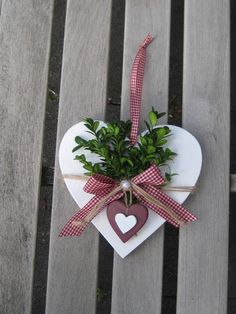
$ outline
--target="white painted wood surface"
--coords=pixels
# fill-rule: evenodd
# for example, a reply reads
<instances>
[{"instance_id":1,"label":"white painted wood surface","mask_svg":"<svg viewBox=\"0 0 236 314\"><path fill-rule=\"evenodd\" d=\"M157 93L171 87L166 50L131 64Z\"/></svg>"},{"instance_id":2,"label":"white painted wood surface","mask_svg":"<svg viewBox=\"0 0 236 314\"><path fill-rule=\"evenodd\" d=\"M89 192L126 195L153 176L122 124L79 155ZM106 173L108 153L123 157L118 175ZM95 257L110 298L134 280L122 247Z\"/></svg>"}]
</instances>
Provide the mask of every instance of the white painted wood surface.
<instances>
[{"instance_id":1,"label":"white painted wood surface","mask_svg":"<svg viewBox=\"0 0 236 314\"><path fill-rule=\"evenodd\" d=\"M37 1L22 0L18 1L0 1L0 135L0 173L0 202L1 206L0 237L0 313L9 314L15 313L20 314L26 314L31 312L31 301L33 274L39 187L40 181L42 142L45 106L46 101L49 51L53 0L47 0Z\"/></svg>"},{"instance_id":2,"label":"white painted wood surface","mask_svg":"<svg viewBox=\"0 0 236 314\"><path fill-rule=\"evenodd\" d=\"M160 111L167 111L168 105L169 44L170 16L170 0L126 0L126 7L125 29L124 50L123 75L122 92L122 109L121 118L125 119L129 118L129 83L132 63L140 43L149 32L156 38L147 49L147 54L144 83L143 89L142 120L145 119L152 106L156 108ZM112 300L112 313L115 314L133 313L138 314L161 313L162 277L163 255L163 226L135 251L123 260L115 253L114 262Z\"/></svg>"},{"instance_id":3,"label":"white painted wood surface","mask_svg":"<svg viewBox=\"0 0 236 314\"><path fill-rule=\"evenodd\" d=\"M229 127L230 120L229 95L229 9L229 0L185 0L184 60L183 107L183 126L195 135L202 147L203 153L203 167L200 179L198 192L185 205L199 217L198 221L181 229L180 233L179 248L178 287L177 314L213 314L217 313L226 314L227 308L228 225L229 195Z\"/></svg>"},{"instance_id":4,"label":"white painted wood surface","mask_svg":"<svg viewBox=\"0 0 236 314\"><path fill-rule=\"evenodd\" d=\"M67 7L61 88L60 97L60 104L58 126L57 152L63 135L71 126L85 117L94 117L100 119L104 119L106 99L107 71L111 9L111 1L107 0L96 1L92 0L84 1L68 0ZM46 313L51 314L55 313L62 314L84 313L89 314L95 313L96 301L97 267L98 257L98 233L91 224L80 238L58 238L59 231L78 208L67 190L62 178L59 168L57 154L56 156L56 167L54 185L54 189L49 266L47 300Z\"/></svg>"}]
</instances>

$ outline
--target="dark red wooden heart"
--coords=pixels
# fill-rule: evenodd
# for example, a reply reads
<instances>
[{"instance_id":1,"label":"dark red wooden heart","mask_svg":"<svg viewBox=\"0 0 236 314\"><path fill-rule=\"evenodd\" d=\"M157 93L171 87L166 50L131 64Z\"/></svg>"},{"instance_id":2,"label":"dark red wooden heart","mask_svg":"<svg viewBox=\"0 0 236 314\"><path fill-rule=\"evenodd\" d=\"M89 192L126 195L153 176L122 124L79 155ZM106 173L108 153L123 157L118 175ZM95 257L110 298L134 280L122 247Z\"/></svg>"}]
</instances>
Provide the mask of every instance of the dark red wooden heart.
<instances>
[{"instance_id":1,"label":"dark red wooden heart","mask_svg":"<svg viewBox=\"0 0 236 314\"><path fill-rule=\"evenodd\" d=\"M108 205L107 210L107 216L110 223L112 227L121 240L125 243L142 228L146 221L148 217L148 211L146 207L140 204L134 204L127 208L125 204L123 202L119 201L113 201ZM119 213L123 214L127 217L131 215L135 216L137 220L137 222L134 227L127 232L126 233L122 233L115 220L115 216Z\"/></svg>"}]
</instances>

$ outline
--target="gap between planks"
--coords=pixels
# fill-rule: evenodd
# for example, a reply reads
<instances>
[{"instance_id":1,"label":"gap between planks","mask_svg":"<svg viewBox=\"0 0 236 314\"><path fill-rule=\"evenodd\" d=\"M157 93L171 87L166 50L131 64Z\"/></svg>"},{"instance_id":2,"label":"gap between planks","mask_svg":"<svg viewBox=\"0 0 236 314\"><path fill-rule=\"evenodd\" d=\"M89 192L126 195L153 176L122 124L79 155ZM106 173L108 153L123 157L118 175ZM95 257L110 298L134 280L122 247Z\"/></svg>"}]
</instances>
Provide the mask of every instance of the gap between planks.
<instances>
[{"instance_id":1,"label":"gap between planks","mask_svg":"<svg viewBox=\"0 0 236 314\"><path fill-rule=\"evenodd\" d=\"M236 174L231 174L230 177L230 183L231 181L230 188L231 193L232 192L236 192Z\"/></svg>"}]
</instances>

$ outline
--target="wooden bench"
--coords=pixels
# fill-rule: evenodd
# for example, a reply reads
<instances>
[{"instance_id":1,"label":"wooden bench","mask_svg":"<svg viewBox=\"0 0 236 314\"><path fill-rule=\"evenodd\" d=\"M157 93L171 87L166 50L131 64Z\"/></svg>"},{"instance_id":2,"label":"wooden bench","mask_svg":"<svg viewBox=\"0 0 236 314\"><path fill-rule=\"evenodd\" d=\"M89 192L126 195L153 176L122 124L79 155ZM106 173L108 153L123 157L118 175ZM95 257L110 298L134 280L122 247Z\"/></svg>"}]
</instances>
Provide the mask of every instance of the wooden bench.
<instances>
[{"instance_id":1,"label":"wooden bench","mask_svg":"<svg viewBox=\"0 0 236 314\"><path fill-rule=\"evenodd\" d=\"M230 119L229 90L229 0L185 0L183 91L183 127L195 135L203 149L203 166L198 192L187 201L186 207L194 211L199 218L197 222L180 230L179 243L177 314L227 314L228 233L229 191L229 123ZM0 96L1 102L0 127L1 167L0 190L1 209L0 230L0 313L31 313L32 286L40 179L42 145L47 87L48 65L53 6L53 0L30 1L30 0L0 1ZM68 0L65 33L58 126L57 151L62 137L68 128L86 116L104 120L106 107L107 70L109 54L111 9L112 1L108 0ZM77 208L62 180L56 154L48 280L46 313L51 314L95 313L98 269L98 233L91 225L81 238L57 238L60 229ZM143 117L153 105L160 111L168 111L169 54L170 46L170 0L126 0L121 119L129 118L129 79L131 66L138 45L149 32L157 37L148 51L143 92ZM112 296L112 314L161 314L163 259L163 227L139 248L124 260L114 253Z\"/></svg>"}]
</instances>

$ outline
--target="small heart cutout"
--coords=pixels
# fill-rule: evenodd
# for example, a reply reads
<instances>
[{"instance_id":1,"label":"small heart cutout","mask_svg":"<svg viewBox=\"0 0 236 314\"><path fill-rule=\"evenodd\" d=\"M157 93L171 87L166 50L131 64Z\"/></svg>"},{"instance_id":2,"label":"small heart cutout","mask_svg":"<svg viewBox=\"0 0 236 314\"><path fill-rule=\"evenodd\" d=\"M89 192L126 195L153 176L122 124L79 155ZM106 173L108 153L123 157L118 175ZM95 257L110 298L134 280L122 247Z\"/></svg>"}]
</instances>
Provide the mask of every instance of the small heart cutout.
<instances>
[{"instance_id":1,"label":"small heart cutout","mask_svg":"<svg viewBox=\"0 0 236 314\"><path fill-rule=\"evenodd\" d=\"M133 228L136 225L137 221L136 217L133 215L127 216L121 213L118 213L115 217L115 219L116 223L123 234L127 232Z\"/></svg>"},{"instance_id":2,"label":"small heart cutout","mask_svg":"<svg viewBox=\"0 0 236 314\"><path fill-rule=\"evenodd\" d=\"M119 201L114 201L108 205L107 210L107 217L113 229L121 240L125 243L132 237L142 228L146 221L148 217L148 211L146 207L140 204L135 204L131 205L128 209L123 202Z\"/></svg>"}]
</instances>

